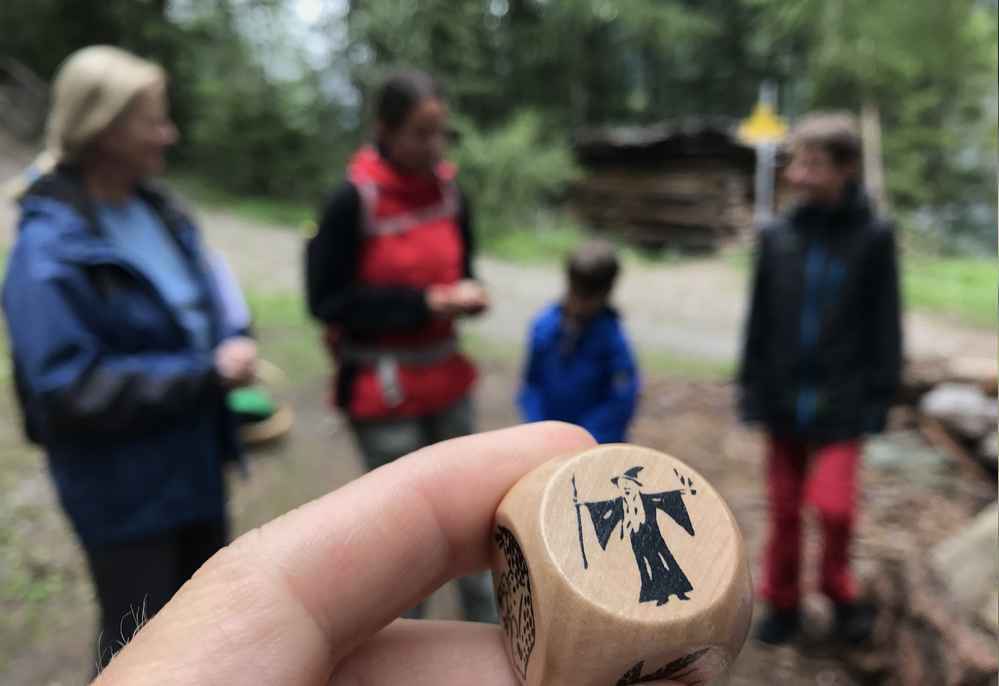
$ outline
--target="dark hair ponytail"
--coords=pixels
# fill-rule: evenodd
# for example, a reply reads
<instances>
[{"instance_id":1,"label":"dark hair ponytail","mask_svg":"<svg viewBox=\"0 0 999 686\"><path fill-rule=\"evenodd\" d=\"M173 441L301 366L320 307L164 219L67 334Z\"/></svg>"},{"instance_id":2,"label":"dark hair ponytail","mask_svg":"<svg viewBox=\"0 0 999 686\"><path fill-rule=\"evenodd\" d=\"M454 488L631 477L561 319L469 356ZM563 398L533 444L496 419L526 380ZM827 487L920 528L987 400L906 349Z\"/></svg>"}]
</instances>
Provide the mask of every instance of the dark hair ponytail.
<instances>
[{"instance_id":1,"label":"dark hair ponytail","mask_svg":"<svg viewBox=\"0 0 999 686\"><path fill-rule=\"evenodd\" d=\"M408 70L395 73L387 78L382 84L376 96L376 119L391 131L401 127L410 113L420 102L428 98L444 99L443 89L437 80L428 73L418 70Z\"/></svg>"}]
</instances>

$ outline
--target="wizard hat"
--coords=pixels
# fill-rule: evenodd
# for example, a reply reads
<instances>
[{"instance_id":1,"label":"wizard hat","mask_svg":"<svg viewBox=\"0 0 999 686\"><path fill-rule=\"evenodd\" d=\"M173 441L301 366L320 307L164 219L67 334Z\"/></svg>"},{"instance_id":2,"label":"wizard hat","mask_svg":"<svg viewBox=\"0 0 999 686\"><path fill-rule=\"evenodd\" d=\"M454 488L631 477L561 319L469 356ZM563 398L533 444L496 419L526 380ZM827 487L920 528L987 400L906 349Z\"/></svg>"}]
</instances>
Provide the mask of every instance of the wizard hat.
<instances>
[{"instance_id":1,"label":"wizard hat","mask_svg":"<svg viewBox=\"0 0 999 686\"><path fill-rule=\"evenodd\" d=\"M617 487L619 479L627 479L632 481L640 487L643 485L637 478L638 473L643 470L643 466L635 466L625 471L624 475L617 476L611 479L611 483Z\"/></svg>"}]
</instances>

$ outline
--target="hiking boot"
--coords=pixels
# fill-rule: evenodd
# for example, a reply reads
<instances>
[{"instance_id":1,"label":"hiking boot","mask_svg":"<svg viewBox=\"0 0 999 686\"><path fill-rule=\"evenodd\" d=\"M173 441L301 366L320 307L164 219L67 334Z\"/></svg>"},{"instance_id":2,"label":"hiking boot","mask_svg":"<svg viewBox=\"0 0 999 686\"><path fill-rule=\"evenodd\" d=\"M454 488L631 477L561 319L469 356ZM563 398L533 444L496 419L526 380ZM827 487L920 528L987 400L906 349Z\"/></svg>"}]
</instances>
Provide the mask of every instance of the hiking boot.
<instances>
[{"instance_id":1,"label":"hiking boot","mask_svg":"<svg viewBox=\"0 0 999 686\"><path fill-rule=\"evenodd\" d=\"M757 628L755 636L760 642L770 645L781 645L790 642L797 634L801 621L799 608L781 610L771 610L762 620Z\"/></svg>"},{"instance_id":2,"label":"hiking boot","mask_svg":"<svg viewBox=\"0 0 999 686\"><path fill-rule=\"evenodd\" d=\"M835 620L833 630L833 636L838 640L851 645L859 645L867 641L872 635L876 612L873 606L856 602L834 603Z\"/></svg>"}]
</instances>

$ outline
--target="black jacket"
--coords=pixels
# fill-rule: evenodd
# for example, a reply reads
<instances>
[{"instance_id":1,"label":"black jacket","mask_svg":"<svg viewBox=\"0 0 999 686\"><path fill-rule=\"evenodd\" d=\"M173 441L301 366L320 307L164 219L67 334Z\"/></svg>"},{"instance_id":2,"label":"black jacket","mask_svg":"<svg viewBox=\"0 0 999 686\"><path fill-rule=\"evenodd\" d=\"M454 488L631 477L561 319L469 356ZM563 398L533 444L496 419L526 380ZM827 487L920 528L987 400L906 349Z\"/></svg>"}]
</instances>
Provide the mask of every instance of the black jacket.
<instances>
[{"instance_id":1,"label":"black jacket","mask_svg":"<svg viewBox=\"0 0 999 686\"><path fill-rule=\"evenodd\" d=\"M901 377L902 350L897 261L893 226L873 213L862 190L850 186L842 204L833 209L799 208L773 222L759 234L752 297L739 376L742 419L761 422L774 434L819 442L843 440L882 430Z\"/></svg>"}]
</instances>

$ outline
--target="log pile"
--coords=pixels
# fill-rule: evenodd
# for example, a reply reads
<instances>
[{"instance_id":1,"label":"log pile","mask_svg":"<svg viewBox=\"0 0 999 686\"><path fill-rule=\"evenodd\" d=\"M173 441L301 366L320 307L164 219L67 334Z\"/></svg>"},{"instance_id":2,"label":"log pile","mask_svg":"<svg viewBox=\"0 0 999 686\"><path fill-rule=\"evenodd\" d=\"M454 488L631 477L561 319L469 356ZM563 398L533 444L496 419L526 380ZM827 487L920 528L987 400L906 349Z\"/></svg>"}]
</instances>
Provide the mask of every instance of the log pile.
<instances>
[{"instance_id":1,"label":"log pile","mask_svg":"<svg viewBox=\"0 0 999 686\"><path fill-rule=\"evenodd\" d=\"M586 179L578 184L574 193L574 206L588 223L599 229L615 232L638 244L656 247L668 247L686 251L710 251L748 232L752 225L752 209L747 200L747 184L751 181L739 172L717 165L705 164L698 170L668 171L644 174L624 169L607 170Z\"/></svg>"},{"instance_id":2,"label":"log pile","mask_svg":"<svg viewBox=\"0 0 999 686\"><path fill-rule=\"evenodd\" d=\"M895 414L894 427L914 430L949 459L942 467L947 479L935 487L910 478L908 498L892 527L894 535L878 534L880 547L866 582L866 594L876 607L879 615L871 643L851 653L847 660L864 683L912 686L939 684L950 686L995 686L999 672L999 606L999 510L995 501L996 467L994 443L996 428L996 363L995 359L924 360L907 365L902 396L907 405ZM931 518L945 527L925 541L916 524ZM980 490L990 491L990 504L981 509Z\"/></svg>"},{"instance_id":3,"label":"log pile","mask_svg":"<svg viewBox=\"0 0 999 686\"><path fill-rule=\"evenodd\" d=\"M688 251L711 251L732 240L750 234L752 226L752 201L755 152L732 137L730 122L697 121L648 127L605 129L577 133L576 156L586 172L585 177L572 190L572 204L582 219L596 229L617 234L643 246Z\"/></svg>"},{"instance_id":4,"label":"log pile","mask_svg":"<svg viewBox=\"0 0 999 686\"><path fill-rule=\"evenodd\" d=\"M870 590L877 603L878 617L873 646L852 656L851 662L870 677L868 682L903 686L945 685L950 686L995 686L997 678L996 635L985 628L953 601L950 590L937 571L925 560L913 556L904 560L885 560Z\"/></svg>"}]
</instances>

